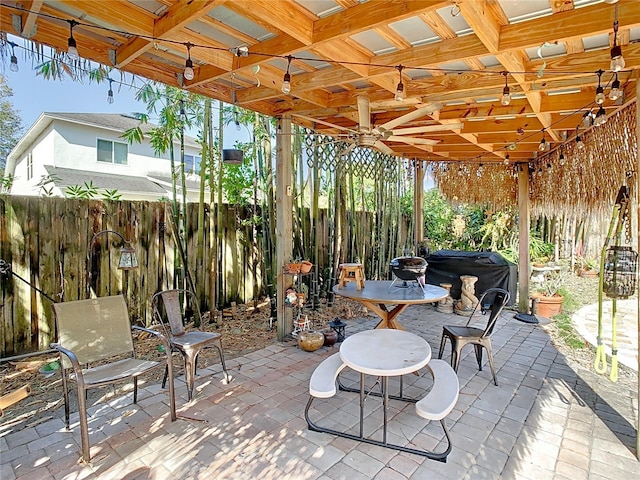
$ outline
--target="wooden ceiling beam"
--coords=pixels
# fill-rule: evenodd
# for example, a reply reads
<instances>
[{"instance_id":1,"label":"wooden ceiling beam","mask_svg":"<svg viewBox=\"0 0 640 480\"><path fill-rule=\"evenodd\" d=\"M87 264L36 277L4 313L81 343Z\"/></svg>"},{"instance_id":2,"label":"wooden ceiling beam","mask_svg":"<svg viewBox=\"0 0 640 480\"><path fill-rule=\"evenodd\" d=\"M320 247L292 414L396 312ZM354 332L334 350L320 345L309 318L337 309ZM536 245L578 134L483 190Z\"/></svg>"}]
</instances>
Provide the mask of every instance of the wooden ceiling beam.
<instances>
[{"instance_id":1,"label":"wooden ceiling beam","mask_svg":"<svg viewBox=\"0 0 640 480\"><path fill-rule=\"evenodd\" d=\"M413 0L409 2L381 2L373 8L365 3L361 3L336 14L314 21L312 43L317 44L338 39L356 34L383 25L398 21L449 5L447 0Z\"/></svg>"},{"instance_id":2,"label":"wooden ceiling beam","mask_svg":"<svg viewBox=\"0 0 640 480\"><path fill-rule=\"evenodd\" d=\"M261 25L267 24L270 30L276 29L279 32L283 32L292 37L297 39L307 46L313 44L313 19L309 17L301 6L295 2L282 0L276 4L270 0L252 0L249 2L235 3L230 7L238 13L255 21L259 21Z\"/></svg>"},{"instance_id":3,"label":"wooden ceiling beam","mask_svg":"<svg viewBox=\"0 0 640 480\"><path fill-rule=\"evenodd\" d=\"M502 26L500 30L499 43L499 50L503 51L536 47L546 42L573 40L606 33L612 30L614 15L614 6L601 3L581 8L557 13L525 22ZM622 1L617 4L619 25L620 28L631 28L640 26L640 2L632 1ZM461 5L461 10L467 1Z\"/></svg>"},{"instance_id":4,"label":"wooden ceiling beam","mask_svg":"<svg viewBox=\"0 0 640 480\"><path fill-rule=\"evenodd\" d=\"M22 15L23 22L22 23L22 30L19 34L24 38L29 38L34 35L38 16L44 0L32 0L24 7L30 12L26 16Z\"/></svg>"},{"instance_id":5,"label":"wooden ceiling beam","mask_svg":"<svg viewBox=\"0 0 640 480\"><path fill-rule=\"evenodd\" d=\"M155 39L170 38L170 35L177 32L200 15L219 4L225 3L226 0L202 0L198 2L190 2L186 0L181 0L165 11L161 17L153 22L152 29L150 36ZM117 67L121 68L153 47L154 40L147 38L134 38L121 47L116 50ZM103 2L106 9L107 3Z\"/></svg>"}]
</instances>

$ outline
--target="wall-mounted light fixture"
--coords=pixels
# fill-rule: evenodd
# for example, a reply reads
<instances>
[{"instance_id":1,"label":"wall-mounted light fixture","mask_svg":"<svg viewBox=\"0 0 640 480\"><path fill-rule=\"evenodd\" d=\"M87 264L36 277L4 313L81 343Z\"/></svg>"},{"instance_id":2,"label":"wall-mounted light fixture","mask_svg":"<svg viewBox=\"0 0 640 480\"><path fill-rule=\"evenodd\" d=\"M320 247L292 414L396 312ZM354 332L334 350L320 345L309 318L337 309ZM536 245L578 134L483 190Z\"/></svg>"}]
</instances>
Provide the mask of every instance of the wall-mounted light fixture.
<instances>
[{"instance_id":1,"label":"wall-mounted light fixture","mask_svg":"<svg viewBox=\"0 0 640 480\"><path fill-rule=\"evenodd\" d=\"M139 267L139 263L135 251L131 245L131 241L126 239L118 232L111 230L103 230L94 234L89 244L89 256L88 273L89 277L88 288L88 295L92 286L93 258L93 247L94 243L99 236L110 233L116 235L121 240L122 244L120 251L120 257L118 261L118 269L123 270L131 270Z\"/></svg>"}]
</instances>

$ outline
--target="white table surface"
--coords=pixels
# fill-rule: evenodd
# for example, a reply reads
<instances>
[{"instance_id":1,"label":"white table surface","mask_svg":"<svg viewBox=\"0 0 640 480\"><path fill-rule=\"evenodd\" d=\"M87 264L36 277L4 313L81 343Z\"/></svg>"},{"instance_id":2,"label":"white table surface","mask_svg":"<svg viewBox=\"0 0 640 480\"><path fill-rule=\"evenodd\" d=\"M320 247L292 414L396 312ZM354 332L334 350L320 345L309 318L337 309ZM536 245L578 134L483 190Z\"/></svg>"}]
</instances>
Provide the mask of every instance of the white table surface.
<instances>
[{"instance_id":1,"label":"white table surface","mask_svg":"<svg viewBox=\"0 0 640 480\"><path fill-rule=\"evenodd\" d=\"M415 334L406 331L393 329L376 329L357 333L346 338L340 347L340 355L344 363L354 370L366 374L381 376L394 376L412 373L427 365L431 358L431 349L427 341Z\"/></svg>"}]
</instances>

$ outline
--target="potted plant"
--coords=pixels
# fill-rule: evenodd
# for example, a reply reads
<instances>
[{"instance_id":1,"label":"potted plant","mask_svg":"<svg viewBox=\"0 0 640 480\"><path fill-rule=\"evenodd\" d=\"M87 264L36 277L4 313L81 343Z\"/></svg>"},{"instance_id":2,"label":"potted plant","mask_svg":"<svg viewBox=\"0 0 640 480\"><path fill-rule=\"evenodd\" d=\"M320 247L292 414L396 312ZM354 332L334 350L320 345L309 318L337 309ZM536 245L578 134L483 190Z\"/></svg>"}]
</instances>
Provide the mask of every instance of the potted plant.
<instances>
[{"instance_id":1,"label":"potted plant","mask_svg":"<svg viewBox=\"0 0 640 480\"><path fill-rule=\"evenodd\" d=\"M567 273L562 270L545 272L544 281L539 284L536 291L531 296L536 302L536 313L544 317L550 318L558 314L562 311L562 303L564 298L559 292L560 288L564 285Z\"/></svg>"},{"instance_id":2,"label":"potted plant","mask_svg":"<svg viewBox=\"0 0 640 480\"><path fill-rule=\"evenodd\" d=\"M578 273L581 277L585 277L592 278L598 276L599 264L598 260L594 258L583 257L578 260Z\"/></svg>"}]
</instances>

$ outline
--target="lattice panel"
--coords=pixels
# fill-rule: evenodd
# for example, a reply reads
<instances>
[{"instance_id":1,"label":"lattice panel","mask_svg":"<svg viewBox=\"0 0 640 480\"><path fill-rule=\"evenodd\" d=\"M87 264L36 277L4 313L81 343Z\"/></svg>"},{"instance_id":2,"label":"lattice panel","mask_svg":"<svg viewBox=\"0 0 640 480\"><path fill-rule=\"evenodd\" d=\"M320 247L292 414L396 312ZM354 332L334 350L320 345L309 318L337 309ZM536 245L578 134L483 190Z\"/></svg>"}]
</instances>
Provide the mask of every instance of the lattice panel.
<instances>
[{"instance_id":1,"label":"lattice panel","mask_svg":"<svg viewBox=\"0 0 640 480\"><path fill-rule=\"evenodd\" d=\"M312 130L306 129L304 141L307 164L311 168L316 167L320 170L335 172L337 167L341 167L344 173L370 178L375 178L380 175L384 175L392 181L396 176L398 158L384 154L373 149L367 148L353 147L350 142L341 141L329 136L314 133Z\"/></svg>"}]
</instances>

